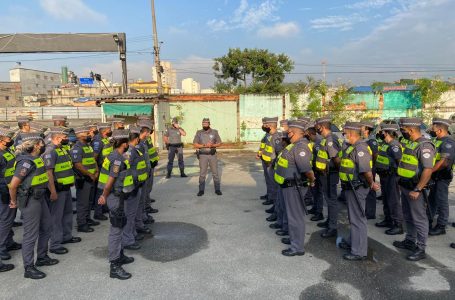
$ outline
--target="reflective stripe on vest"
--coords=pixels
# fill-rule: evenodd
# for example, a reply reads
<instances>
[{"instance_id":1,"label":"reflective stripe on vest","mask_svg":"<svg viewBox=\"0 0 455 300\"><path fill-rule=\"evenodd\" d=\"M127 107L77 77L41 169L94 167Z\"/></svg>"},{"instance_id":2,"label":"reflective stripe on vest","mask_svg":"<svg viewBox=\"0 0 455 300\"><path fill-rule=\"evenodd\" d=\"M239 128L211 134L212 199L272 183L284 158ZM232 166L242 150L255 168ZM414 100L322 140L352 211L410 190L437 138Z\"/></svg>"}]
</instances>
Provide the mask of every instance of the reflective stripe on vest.
<instances>
[{"instance_id":1,"label":"reflective stripe on vest","mask_svg":"<svg viewBox=\"0 0 455 300\"><path fill-rule=\"evenodd\" d=\"M375 164L377 170L380 170L387 171L390 169L390 165L391 161L390 158L387 153L389 146L388 144L382 144L379 148L379 150L377 158Z\"/></svg>"},{"instance_id":2,"label":"reflective stripe on vest","mask_svg":"<svg viewBox=\"0 0 455 300\"><path fill-rule=\"evenodd\" d=\"M48 182L48 177L44 164L44 162L41 157L39 157L33 160L33 161L36 167L36 169L33 175L34 175L31 182L31 187L36 187L36 186L44 184Z\"/></svg>"},{"instance_id":3,"label":"reflective stripe on vest","mask_svg":"<svg viewBox=\"0 0 455 300\"><path fill-rule=\"evenodd\" d=\"M436 161L440 161L441 159L440 146L442 145L443 141L435 139L434 138L433 142L436 148L437 153L436 151L435 159Z\"/></svg>"},{"instance_id":4,"label":"reflective stripe on vest","mask_svg":"<svg viewBox=\"0 0 455 300\"><path fill-rule=\"evenodd\" d=\"M277 158L277 163L275 164L274 171L275 169L274 176L274 180L279 184L283 184L285 180L285 176L289 167L289 162L286 156L291 150L294 146L294 144L290 144L279 154Z\"/></svg>"},{"instance_id":5,"label":"reflective stripe on vest","mask_svg":"<svg viewBox=\"0 0 455 300\"><path fill-rule=\"evenodd\" d=\"M272 156L274 156L274 149L272 145L272 135L269 135L266 140L265 146L263 149L261 157L265 162L271 162L272 160Z\"/></svg>"},{"instance_id":6,"label":"reflective stripe on vest","mask_svg":"<svg viewBox=\"0 0 455 300\"><path fill-rule=\"evenodd\" d=\"M158 153L156 149L153 145L151 138L149 137L147 140L148 153L150 162L153 163L158 161L159 159Z\"/></svg>"},{"instance_id":7,"label":"reflective stripe on vest","mask_svg":"<svg viewBox=\"0 0 455 300\"><path fill-rule=\"evenodd\" d=\"M73 166L71 161L66 150L57 148L55 150L57 154L57 161L54 168L54 173L56 181L60 184L65 185L70 185L74 184L75 180L74 172L73 172L72 168Z\"/></svg>"},{"instance_id":8,"label":"reflective stripe on vest","mask_svg":"<svg viewBox=\"0 0 455 300\"><path fill-rule=\"evenodd\" d=\"M83 154L82 160L82 164L89 173L94 174L95 174L96 170L96 161L94 157L94 155L93 148L90 146L82 146Z\"/></svg>"},{"instance_id":9,"label":"reflective stripe on vest","mask_svg":"<svg viewBox=\"0 0 455 300\"><path fill-rule=\"evenodd\" d=\"M104 138L101 140L104 146L103 145L102 154L103 157L107 157L113 150L113 146L110 143L108 138Z\"/></svg>"},{"instance_id":10,"label":"reflective stripe on vest","mask_svg":"<svg viewBox=\"0 0 455 300\"><path fill-rule=\"evenodd\" d=\"M419 161L416 154L418 147L423 143L415 142L409 142L403 152L403 154L397 170L399 176L407 179L411 179L419 176Z\"/></svg>"},{"instance_id":11,"label":"reflective stripe on vest","mask_svg":"<svg viewBox=\"0 0 455 300\"><path fill-rule=\"evenodd\" d=\"M349 146L344 152L342 156L339 173L340 180L344 182L348 182L354 180L355 165L354 161L350 158L350 155L354 149L354 147L353 146Z\"/></svg>"},{"instance_id":12,"label":"reflective stripe on vest","mask_svg":"<svg viewBox=\"0 0 455 300\"><path fill-rule=\"evenodd\" d=\"M6 184L9 184L15 171L15 156L11 153L7 151L5 151L2 156L6 161L6 165L3 171L4 171L4 174L2 174L5 180Z\"/></svg>"},{"instance_id":13,"label":"reflective stripe on vest","mask_svg":"<svg viewBox=\"0 0 455 300\"><path fill-rule=\"evenodd\" d=\"M137 163L136 167L138 179L139 182L143 182L147 180L148 179L148 175L147 166L145 161L144 156L140 151L136 149L139 154L141 158L141 160Z\"/></svg>"},{"instance_id":14,"label":"reflective stripe on vest","mask_svg":"<svg viewBox=\"0 0 455 300\"><path fill-rule=\"evenodd\" d=\"M128 193L134 190L134 182L129 162L128 160L125 160L124 163L126 166L126 170L120 171L119 175L116 179L114 187L121 189L123 193ZM98 188L103 189L108 181L109 175L110 166L111 162L107 156L104 160L100 171L100 175L98 181Z\"/></svg>"},{"instance_id":15,"label":"reflective stripe on vest","mask_svg":"<svg viewBox=\"0 0 455 300\"><path fill-rule=\"evenodd\" d=\"M326 138L323 138L323 139L320 144L320 147L317 153L316 160L316 166L315 164L316 169L322 171L326 171L328 167L329 160L328 153L325 149L326 143Z\"/></svg>"}]
</instances>

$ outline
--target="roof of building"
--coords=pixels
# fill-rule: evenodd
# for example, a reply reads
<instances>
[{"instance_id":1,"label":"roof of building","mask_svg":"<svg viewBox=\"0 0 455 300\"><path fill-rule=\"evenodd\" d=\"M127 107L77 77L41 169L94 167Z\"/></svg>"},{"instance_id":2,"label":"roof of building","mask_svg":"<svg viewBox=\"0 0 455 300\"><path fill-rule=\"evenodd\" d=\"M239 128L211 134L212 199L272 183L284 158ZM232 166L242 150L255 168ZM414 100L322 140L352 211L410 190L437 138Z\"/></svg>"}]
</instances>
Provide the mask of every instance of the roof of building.
<instances>
[{"instance_id":1,"label":"roof of building","mask_svg":"<svg viewBox=\"0 0 455 300\"><path fill-rule=\"evenodd\" d=\"M9 70L14 70L18 69L27 70L39 72L48 73L59 75L61 75L60 73L48 71L39 70L26 68L20 67L14 67L16 68L12 68Z\"/></svg>"}]
</instances>

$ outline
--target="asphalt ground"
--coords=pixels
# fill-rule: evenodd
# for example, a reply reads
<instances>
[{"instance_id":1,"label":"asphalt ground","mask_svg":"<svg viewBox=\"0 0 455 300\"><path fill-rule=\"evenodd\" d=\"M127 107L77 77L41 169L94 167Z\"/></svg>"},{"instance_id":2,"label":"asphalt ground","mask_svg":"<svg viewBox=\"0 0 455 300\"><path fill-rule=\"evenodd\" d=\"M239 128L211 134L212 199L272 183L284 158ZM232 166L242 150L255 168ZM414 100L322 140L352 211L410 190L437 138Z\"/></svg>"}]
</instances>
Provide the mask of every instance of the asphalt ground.
<instances>
[{"instance_id":1,"label":"asphalt ground","mask_svg":"<svg viewBox=\"0 0 455 300\"><path fill-rule=\"evenodd\" d=\"M159 166L152 195L157 201L154 206L161 211L154 215L157 222L151 227L155 236L144 239L140 251L125 251L136 259L135 263L124 266L134 276L125 282L109 278L109 265L107 259L107 239L109 224L106 220L91 233L73 233L83 239L82 243L67 245L71 253L61 256L49 255L60 260L58 265L40 268L47 273L46 279L35 281L23 278L23 269L20 251L11 252L13 257L8 263L14 263L17 267L12 271L0 274L0 299L257 299L455 299L455 250L448 247L451 242L455 242L455 228L449 227L446 235L429 238L427 252L428 258L416 264L405 260L406 252L393 248L392 242L405 236L390 237L384 234L383 230L374 226L375 220L369 220L369 260L362 262L348 262L341 259L344 251L335 247L335 238L326 240L319 237L320 230L313 221L307 221L306 255L298 257L283 257L281 252L285 247L265 220L267 215L258 197L266 192L260 163L254 159L254 153L245 151L228 151L219 154L223 196L214 195L212 179L209 174L205 195L197 198L198 176L197 159L188 151L185 156L187 178L174 177L165 180L165 152ZM347 235L349 227L344 207L340 219L340 235ZM455 190L452 186L450 196L451 216L455 216ZM17 242L22 240L22 227L15 229ZM382 203L378 202L378 218L380 220ZM179 172L175 167L174 174Z\"/></svg>"}]
</instances>

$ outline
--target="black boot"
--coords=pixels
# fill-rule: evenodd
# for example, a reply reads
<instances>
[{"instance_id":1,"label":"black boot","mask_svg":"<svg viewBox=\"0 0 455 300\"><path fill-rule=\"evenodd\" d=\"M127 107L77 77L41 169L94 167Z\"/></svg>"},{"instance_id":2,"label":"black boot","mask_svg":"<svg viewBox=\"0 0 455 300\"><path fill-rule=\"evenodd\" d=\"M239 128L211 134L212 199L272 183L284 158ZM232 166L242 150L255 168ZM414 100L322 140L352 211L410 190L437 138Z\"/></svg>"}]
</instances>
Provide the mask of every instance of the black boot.
<instances>
[{"instance_id":1,"label":"black boot","mask_svg":"<svg viewBox=\"0 0 455 300\"><path fill-rule=\"evenodd\" d=\"M392 221L388 219L384 219L383 221L376 223L375 224L376 227L385 228L391 228L393 227L393 223Z\"/></svg>"},{"instance_id":2,"label":"black boot","mask_svg":"<svg viewBox=\"0 0 455 300\"><path fill-rule=\"evenodd\" d=\"M6 264L0 263L0 272L6 272L11 270L14 269L14 265L12 264Z\"/></svg>"},{"instance_id":3,"label":"black boot","mask_svg":"<svg viewBox=\"0 0 455 300\"><path fill-rule=\"evenodd\" d=\"M169 179L171 176L172 171L169 171L168 169L166 177L164 178Z\"/></svg>"},{"instance_id":4,"label":"black boot","mask_svg":"<svg viewBox=\"0 0 455 300\"><path fill-rule=\"evenodd\" d=\"M133 263L134 262L134 258L133 257L129 257L124 254L123 250L121 250L119 261L119 262L121 265Z\"/></svg>"},{"instance_id":5,"label":"black boot","mask_svg":"<svg viewBox=\"0 0 455 300\"><path fill-rule=\"evenodd\" d=\"M46 277L46 274L37 269L36 268L34 265L29 266L25 267L24 278L37 279L41 279Z\"/></svg>"},{"instance_id":6,"label":"black boot","mask_svg":"<svg viewBox=\"0 0 455 300\"><path fill-rule=\"evenodd\" d=\"M314 213L314 217L313 215L310 220L313 221L319 221L324 220L323 214L321 213L316 213L315 215Z\"/></svg>"},{"instance_id":7,"label":"black boot","mask_svg":"<svg viewBox=\"0 0 455 300\"><path fill-rule=\"evenodd\" d=\"M434 236L446 234L445 226L439 225L437 225L429 231L429 235Z\"/></svg>"},{"instance_id":8,"label":"black boot","mask_svg":"<svg viewBox=\"0 0 455 300\"><path fill-rule=\"evenodd\" d=\"M384 234L391 235L397 235L402 234L404 233L402 225L395 222L394 222L392 227L384 232L386 233Z\"/></svg>"},{"instance_id":9,"label":"black boot","mask_svg":"<svg viewBox=\"0 0 455 300\"><path fill-rule=\"evenodd\" d=\"M180 169L180 173L182 178L189 177L184 173L184 169L182 169L184 168Z\"/></svg>"},{"instance_id":10,"label":"black boot","mask_svg":"<svg viewBox=\"0 0 455 300\"><path fill-rule=\"evenodd\" d=\"M116 260L111 262L110 267L110 277L112 278L116 278L122 280L126 280L130 278L131 278L132 275L124 270L119 262L120 258Z\"/></svg>"}]
</instances>

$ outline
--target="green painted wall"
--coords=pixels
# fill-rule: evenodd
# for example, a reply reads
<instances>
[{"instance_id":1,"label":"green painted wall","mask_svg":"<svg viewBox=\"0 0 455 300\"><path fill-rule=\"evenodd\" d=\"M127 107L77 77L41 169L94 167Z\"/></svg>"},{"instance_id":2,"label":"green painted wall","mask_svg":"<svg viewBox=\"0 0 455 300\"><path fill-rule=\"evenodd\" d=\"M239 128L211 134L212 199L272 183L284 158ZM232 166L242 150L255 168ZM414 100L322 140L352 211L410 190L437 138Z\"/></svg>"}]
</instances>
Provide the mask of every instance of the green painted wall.
<instances>
[{"instance_id":1,"label":"green painted wall","mask_svg":"<svg viewBox=\"0 0 455 300\"><path fill-rule=\"evenodd\" d=\"M264 133L261 129L263 117L278 117L281 121L283 114L283 96L279 95L278 96L262 95L240 95L240 108L241 140L249 142L257 142L263 137ZM291 107L289 98L289 94L285 96L285 116L289 117L289 110Z\"/></svg>"},{"instance_id":2,"label":"green painted wall","mask_svg":"<svg viewBox=\"0 0 455 300\"><path fill-rule=\"evenodd\" d=\"M180 102L170 102L170 118L177 116L182 112L183 114L183 120L181 123L182 128L187 132L187 136L182 138L184 143L192 143L195 135L196 131L202 128L201 122L204 117L209 117L211 121L211 127L217 129L223 142L235 142L237 138L237 105L236 101L209 101L205 102L197 101L184 101ZM177 107L182 107L180 112Z\"/></svg>"}]
</instances>

